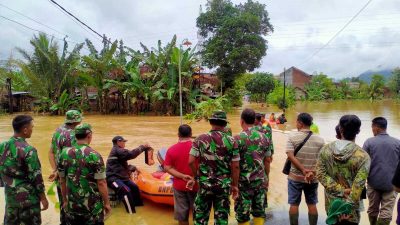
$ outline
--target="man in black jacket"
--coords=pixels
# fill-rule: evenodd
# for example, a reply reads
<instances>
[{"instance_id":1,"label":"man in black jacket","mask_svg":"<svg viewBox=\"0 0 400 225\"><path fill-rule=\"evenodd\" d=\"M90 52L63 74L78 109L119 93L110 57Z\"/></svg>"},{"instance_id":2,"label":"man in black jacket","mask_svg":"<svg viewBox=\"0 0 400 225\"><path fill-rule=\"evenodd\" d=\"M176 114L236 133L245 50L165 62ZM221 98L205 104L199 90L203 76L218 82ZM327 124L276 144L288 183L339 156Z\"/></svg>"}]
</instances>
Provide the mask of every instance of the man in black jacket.
<instances>
[{"instance_id":1,"label":"man in black jacket","mask_svg":"<svg viewBox=\"0 0 400 225\"><path fill-rule=\"evenodd\" d=\"M107 180L108 186L114 190L118 195L118 196L123 202L125 206L127 212L131 214L135 212L135 206L142 206L143 204L140 195L139 189L137 185L130 180L130 174L136 170L135 166L128 165L127 161L135 158L143 152L151 148L148 144L141 145L137 148L132 150L125 149L126 140L121 136L117 136L112 139L113 147L111 151L107 160L106 170Z\"/></svg>"}]
</instances>

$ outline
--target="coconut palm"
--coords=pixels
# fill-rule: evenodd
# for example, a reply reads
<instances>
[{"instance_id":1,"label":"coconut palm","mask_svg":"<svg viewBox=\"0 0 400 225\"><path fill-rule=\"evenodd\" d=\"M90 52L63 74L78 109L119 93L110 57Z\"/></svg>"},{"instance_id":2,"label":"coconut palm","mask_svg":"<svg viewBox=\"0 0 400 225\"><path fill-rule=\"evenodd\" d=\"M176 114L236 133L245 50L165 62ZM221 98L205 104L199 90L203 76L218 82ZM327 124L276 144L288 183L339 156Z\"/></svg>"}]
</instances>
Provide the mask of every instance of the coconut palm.
<instances>
[{"instance_id":1,"label":"coconut palm","mask_svg":"<svg viewBox=\"0 0 400 225\"><path fill-rule=\"evenodd\" d=\"M49 39L47 35L40 32L38 36L34 35L30 42L34 49L33 53L29 54L27 51L17 47L18 52L22 55L25 60L16 61L16 64L20 67L22 72L28 78L31 88L32 94L39 97L45 97L56 101L63 90L72 90L74 86L75 73L80 62L80 57L79 53L84 44L77 44L72 51L68 53L68 44L64 39L64 43L61 55L59 53L59 47L57 43L53 38Z\"/></svg>"}]
</instances>

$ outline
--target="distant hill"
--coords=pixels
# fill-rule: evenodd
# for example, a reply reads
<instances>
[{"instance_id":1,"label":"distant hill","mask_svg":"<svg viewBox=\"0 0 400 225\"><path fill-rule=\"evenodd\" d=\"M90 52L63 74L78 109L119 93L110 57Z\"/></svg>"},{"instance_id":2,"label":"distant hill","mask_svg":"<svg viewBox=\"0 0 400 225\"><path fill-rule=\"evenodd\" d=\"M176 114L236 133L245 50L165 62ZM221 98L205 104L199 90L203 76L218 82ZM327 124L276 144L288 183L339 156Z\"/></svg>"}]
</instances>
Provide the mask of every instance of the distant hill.
<instances>
[{"instance_id":1,"label":"distant hill","mask_svg":"<svg viewBox=\"0 0 400 225\"><path fill-rule=\"evenodd\" d=\"M392 75L392 73L393 69L387 69L383 70L369 70L365 72L364 72L358 76L359 79L365 82L370 83L372 78L372 75L377 74L383 75L384 76L386 81L388 81Z\"/></svg>"}]
</instances>

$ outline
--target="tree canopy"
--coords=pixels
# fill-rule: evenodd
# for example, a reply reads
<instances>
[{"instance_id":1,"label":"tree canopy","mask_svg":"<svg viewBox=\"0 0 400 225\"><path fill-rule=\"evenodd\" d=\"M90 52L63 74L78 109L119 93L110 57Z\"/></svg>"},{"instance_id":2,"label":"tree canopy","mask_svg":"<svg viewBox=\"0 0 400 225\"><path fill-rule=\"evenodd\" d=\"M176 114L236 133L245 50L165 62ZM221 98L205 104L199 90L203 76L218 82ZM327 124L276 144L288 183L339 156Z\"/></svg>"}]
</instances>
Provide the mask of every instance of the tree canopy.
<instances>
[{"instance_id":1,"label":"tree canopy","mask_svg":"<svg viewBox=\"0 0 400 225\"><path fill-rule=\"evenodd\" d=\"M211 68L217 68L217 73L224 83L225 88L233 87L235 78L239 75L259 67L262 57L266 55L267 47L267 41L262 37L273 31L273 27L270 23L266 5L250 0L243 4L235 5L229 0L208 0L206 12L200 14L197 20L197 26L201 34L205 39L203 51L201 53L205 64Z\"/></svg>"},{"instance_id":2,"label":"tree canopy","mask_svg":"<svg viewBox=\"0 0 400 225\"><path fill-rule=\"evenodd\" d=\"M251 79L245 86L248 91L253 95L257 95L256 98L258 100L262 100L260 99L261 97L263 101L266 101L266 98L268 94L272 92L275 86L273 75L268 73L255 73L253 77Z\"/></svg>"}]
</instances>

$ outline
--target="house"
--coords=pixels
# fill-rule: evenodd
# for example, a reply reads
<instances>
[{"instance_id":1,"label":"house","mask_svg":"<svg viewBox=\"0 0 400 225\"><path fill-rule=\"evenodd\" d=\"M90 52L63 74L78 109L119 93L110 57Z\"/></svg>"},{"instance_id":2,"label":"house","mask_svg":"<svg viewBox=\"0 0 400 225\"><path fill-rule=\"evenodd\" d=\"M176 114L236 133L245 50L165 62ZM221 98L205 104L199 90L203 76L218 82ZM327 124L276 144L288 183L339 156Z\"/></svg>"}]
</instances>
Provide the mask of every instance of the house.
<instances>
[{"instance_id":1,"label":"house","mask_svg":"<svg viewBox=\"0 0 400 225\"><path fill-rule=\"evenodd\" d=\"M296 98L298 99L305 98L307 94L305 90L305 86L311 82L312 76L301 70L293 66L291 67L285 71L285 75L282 71L282 73L278 75L278 79L283 83L285 78L285 81L286 85L290 86L295 89Z\"/></svg>"},{"instance_id":2,"label":"house","mask_svg":"<svg viewBox=\"0 0 400 225\"><path fill-rule=\"evenodd\" d=\"M29 92L21 92L13 91L12 94L12 111L15 112L19 112L32 111L34 107L34 103L36 99L36 98L32 96ZM6 90L2 89L4 90L1 90L1 99L0 97L1 104L0 108L6 111L10 111L10 101L9 96Z\"/></svg>"}]
</instances>

